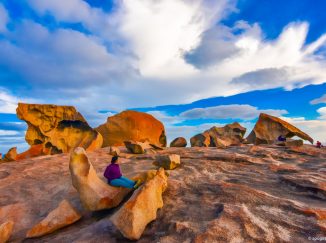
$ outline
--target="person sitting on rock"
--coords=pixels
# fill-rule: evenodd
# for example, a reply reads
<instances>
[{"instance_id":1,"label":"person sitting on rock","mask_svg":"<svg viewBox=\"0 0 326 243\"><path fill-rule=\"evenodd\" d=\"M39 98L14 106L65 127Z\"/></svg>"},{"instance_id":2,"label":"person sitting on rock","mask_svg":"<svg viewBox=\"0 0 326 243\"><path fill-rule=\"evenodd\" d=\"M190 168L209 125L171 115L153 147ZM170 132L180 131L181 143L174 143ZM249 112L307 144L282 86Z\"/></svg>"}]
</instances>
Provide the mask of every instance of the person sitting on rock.
<instances>
[{"instance_id":1,"label":"person sitting on rock","mask_svg":"<svg viewBox=\"0 0 326 243\"><path fill-rule=\"evenodd\" d=\"M118 158L118 156L113 156L110 165L108 165L104 173L104 178L105 176L108 180L108 184L109 184L116 187L135 188L139 187L138 186L138 183L127 178L123 176L122 176L119 165L117 164Z\"/></svg>"},{"instance_id":2,"label":"person sitting on rock","mask_svg":"<svg viewBox=\"0 0 326 243\"><path fill-rule=\"evenodd\" d=\"M287 141L286 140L286 137L284 135L280 135L278 138L278 141L283 142Z\"/></svg>"},{"instance_id":3,"label":"person sitting on rock","mask_svg":"<svg viewBox=\"0 0 326 243\"><path fill-rule=\"evenodd\" d=\"M323 144L322 146L322 143L319 141L316 142L316 147L318 148L322 148Z\"/></svg>"}]
</instances>

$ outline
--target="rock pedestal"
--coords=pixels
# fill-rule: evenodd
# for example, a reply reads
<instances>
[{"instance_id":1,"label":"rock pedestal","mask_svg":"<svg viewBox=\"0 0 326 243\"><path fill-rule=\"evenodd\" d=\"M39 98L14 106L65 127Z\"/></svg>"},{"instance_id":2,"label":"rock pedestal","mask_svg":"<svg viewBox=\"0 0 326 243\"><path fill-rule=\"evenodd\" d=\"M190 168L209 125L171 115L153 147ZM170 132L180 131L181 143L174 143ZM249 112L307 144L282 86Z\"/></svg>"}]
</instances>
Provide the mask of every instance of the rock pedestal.
<instances>
[{"instance_id":1,"label":"rock pedestal","mask_svg":"<svg viewBox=\"0 0 326 243\"><path fill-rule=\"evenodd\" d=\"M71 175L72 181L73 186L75 187L79 194L80 199L84 208L91 211L95 211L99 210L112 208L118 206L119 204L128 193L130 189L118 187L114 187L109 185L103 181L97 176L96 172L88 158L84 149L79 147L71 153L69 167Z\"/></svg>"}]
</instances>

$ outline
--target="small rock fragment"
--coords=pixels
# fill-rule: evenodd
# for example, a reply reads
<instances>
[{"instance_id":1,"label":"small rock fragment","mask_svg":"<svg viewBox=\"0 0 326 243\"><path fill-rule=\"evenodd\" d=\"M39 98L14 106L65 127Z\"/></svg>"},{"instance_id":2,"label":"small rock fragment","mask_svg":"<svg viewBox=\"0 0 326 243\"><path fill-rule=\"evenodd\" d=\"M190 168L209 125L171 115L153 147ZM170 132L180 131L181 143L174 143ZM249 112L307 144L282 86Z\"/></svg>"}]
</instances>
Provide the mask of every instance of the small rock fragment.
<instances>
[{"instance_id":1,"label":"small rock fragment","mask_svg":"<svg viewBox=\"0 0 326 243\"><path fill-rule=\"evenodd\" d=\"M156 156L155 160L153 164L163 168L167 170L171 170L174 169L180 165L180 155L172 154L170 155L162 155Z\"/></svg>"},{"instance_id":2,"label":"small rock fragment","mask_svg":"<svg viewBox=\"0 0 326 243\"><path fill-rule=\"evenodd\" d=\"M109 149L109 154L113 156L119 156L120 155L120 151L118 147L114 147L112 145Z\"/></svg>"},{"instance_id":3,"label":"small rock fragment","mask_svg":"<svg viewBox=\"0 0 326 243\"><path fill-rule=\"evenodd\" d=\"M81 218L81 216L71 205L67 200L63 200L56 209L55 209L48 214L42 221L35 225L32 229L28 231L26 237L28 238L32 238L39 237L44 235L49 234L59 229L72 224L77 221Z\"/></svg>"},{"instance_id":4,"label":"small rock fragment","mask_svg":"<svg viewBox=\"0 0 326 243\"><path fill-rule=\"evenodd\" d=\"M8 221L0 225L0 242L3 243L7 242L9 239L11 235L13 230L14 222L12 221Z\"/></svg>"},{"instance_id":5,"label":"small rock fragment","mask_svg":"<svg viewBox=\"0 0 326 243\"><path fill-rule=\"evenodd\" d=\"M6 162L16 161L17 157L17 147L12 147L14 148L10 148L6 154L4 156L3 161Z\"/></svg>"},{"instance_id":6,"label":"small rock fragment","mask_svg":"<svg viewBox=\"0 0 326 243\"><path fill-rule=\"evenodd\" d=\"M147 147L144 143L134 141L130 140L129 141L125 141L124 143L126 147L131 153L138 154L144 154Z\"/></svg>"}]
</instances>

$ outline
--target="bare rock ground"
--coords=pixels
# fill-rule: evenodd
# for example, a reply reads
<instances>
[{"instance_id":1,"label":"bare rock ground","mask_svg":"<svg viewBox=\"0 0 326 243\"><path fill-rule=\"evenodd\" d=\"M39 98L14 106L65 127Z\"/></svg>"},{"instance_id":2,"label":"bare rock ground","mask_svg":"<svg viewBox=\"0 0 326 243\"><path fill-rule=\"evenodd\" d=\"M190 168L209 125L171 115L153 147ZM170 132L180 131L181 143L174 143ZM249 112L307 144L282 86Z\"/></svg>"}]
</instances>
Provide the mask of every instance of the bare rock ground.
<instances>
[{"instance_id":1,"label":"bare rock ground","mask_svg":"<svg viewBox=\"0 0 326 243\"><path fill-rule=\"evenodd\" d=\"M161 154L180 154L182 164L174 170L169 171L168 188L163 195L164 207L158 211L158 218L148 225L139 242L199 242L309 242L309 237L326 237L326 149L318 149L308 145L297 148L291 148L271 146L256 146L244 145L225 149L209 148L168 148L156 153ZM76 190L72 186L68 167L69 159L69 154L46 156L14 162L0 164L0 223L10 220L16 222L9 242L128 242L112 224L108 218L118 209L107 210L93 213L85 211L82 207ZM84 216L81 220L70 226L38 239L25 239L26 232L30 229L59 204L63 199L67 199ZM123 156L120 160L122 172L130 178L140 172L157 168L152 164L155 154L147 155L130 155L124 148L120 148ZM104 148L88 153L89 157L102 180L103 171L110 160L109 148Z\"/></svg>"}]
</instances>

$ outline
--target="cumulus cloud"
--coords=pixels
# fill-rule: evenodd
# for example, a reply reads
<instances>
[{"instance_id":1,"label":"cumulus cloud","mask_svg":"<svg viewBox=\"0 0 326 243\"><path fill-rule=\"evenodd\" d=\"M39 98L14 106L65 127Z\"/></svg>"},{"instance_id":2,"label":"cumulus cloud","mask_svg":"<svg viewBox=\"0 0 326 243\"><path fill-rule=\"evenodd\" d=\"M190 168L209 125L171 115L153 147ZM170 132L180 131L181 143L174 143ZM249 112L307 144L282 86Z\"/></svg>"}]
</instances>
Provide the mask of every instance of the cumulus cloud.
<instances>
[{"instance_id":1,"label":"cumulus cloud","mask_svg":"<svg viewBox=\"0 0 326 243\"><path fill-rule=\"evenodd\" d=\"M271 115L278 116L289 113L285 110L276 110L270 109L264 110L260 110L256 107L249 105L242 105L235 104L231 105L222 105L213 107L201 108L195 108L181 113L179 117L183 117L187 119L235 119L250 120L254 119L258 117L260 113L267 113Z\"/></svg>"},{"instance_id":2,"label":"cumulus cloud","mask_svg":"<svg viewBox=\"0 0 326 243\"><path fill-rule=\"evenodd\" d=\"M315 100L310 101L310 104L314 104L313 105L317 104L326 103L326 94L325 94L319 98L313 99Z\"/></svg>"},{"instance_id":3,"label":"cumulus cloud","mask_svg":"<svg viewBox=\"0 0 326 243\"><path fill-rule=\"evenodd\" d=\"M4 32L8 29L7 28L6 26L9 21L9 16L7 11L3 5L3 4L0 3L0 33L3 32Z\"/></svg>"},{"instance_id":4,"label":"cumulus cloud","mask_svg":"<svg viewBox=\"0 0 326 243\"><path fill-rule=\"evenodd\" d=\"M320 115L318 118L322 120L326 120L326 107L322 107L317 110L317 111Z\"/></svg>"}]
</instances>

